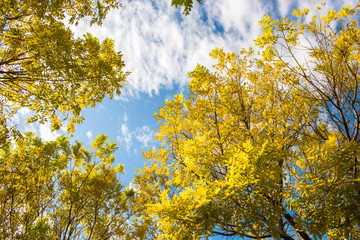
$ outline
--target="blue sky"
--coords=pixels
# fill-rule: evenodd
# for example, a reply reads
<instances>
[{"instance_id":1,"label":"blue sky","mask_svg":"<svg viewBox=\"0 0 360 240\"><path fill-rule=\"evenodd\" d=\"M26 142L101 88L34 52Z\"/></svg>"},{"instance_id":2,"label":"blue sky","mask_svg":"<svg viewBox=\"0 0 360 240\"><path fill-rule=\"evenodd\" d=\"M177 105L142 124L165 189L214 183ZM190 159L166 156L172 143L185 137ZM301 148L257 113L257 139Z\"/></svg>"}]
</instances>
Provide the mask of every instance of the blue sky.
<instances>
[{"instance_id":1,"label":"blue sky","mask_svg":"<svg viewBox=\"0 0 360 240\"><path fill-rule=\"evenodd\" d=\"M78 26L70 26L77 37L89 32L100 39L108 37L115 40L116 49L123 53L127 71L131 72L127 84L123 91L122 95L112 100L107 99L93 109L84 110L85 122L77 127L75 138L82 142L87 146L96 135L104 133L109 136L111 141L118 142L119 149L116 153L116 163L124 164L126 173L121 179L127 186L134 176L134 168L141 168L143 164L142 151L155 147L159 144L153 140L157 123L153 116L154 112L175 94L182 92L186 93L188 81L187 73L195 68L197 63L210 67L213 63L209 55L210 51L217 47L222 47L227 51L239 52L241 48L246 48L253 45L253 40L261 33L258 23L266 13L277 19L291 14L292 10L299 7L309 7L314 9L314 1L278 0L204 0L201 6L195 2L194 8L189 16L182 15L181 10L170 6L170 0L130 0L123 2L123 7L110 12L102 26L89 26L86 20L81 21ZM50 131L49 125L38 125L23 125L23 129L34 131L45 140L53 140L57 135L64 134L63 130L55 133ZM328 0L325 9L338 9L342 6L350 4L355 5L356 0ZM28 111L24 109L18 115L19 124L28 115Z\"/></svg>"}]
</instances>

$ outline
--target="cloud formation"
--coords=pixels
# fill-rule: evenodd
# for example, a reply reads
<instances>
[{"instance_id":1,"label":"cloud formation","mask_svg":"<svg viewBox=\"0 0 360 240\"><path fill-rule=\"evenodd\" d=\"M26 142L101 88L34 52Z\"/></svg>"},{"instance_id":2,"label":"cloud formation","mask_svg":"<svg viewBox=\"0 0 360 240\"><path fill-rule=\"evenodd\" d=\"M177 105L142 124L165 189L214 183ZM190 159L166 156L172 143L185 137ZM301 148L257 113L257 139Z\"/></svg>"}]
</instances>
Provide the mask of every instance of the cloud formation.
<instances>
[{"instance_id":1,"label":"cloud formation","mask_svg":"<svg viewBox=\"0 0 360 240\"><path fill-rule=\"evenodd\" d=\"M137 128L135 132L136 136L135 137L142 145L143 148L147 148L151 146L150 145L154 143L155 132L152 130L151 130L149 126L142 126L141 128Z\"/></svg>"},{"instance_id":2,"label":"cloud formation","mask_svg":"<svg viewBox=\"0 0 360 240\"><path fill-rule=\"evenodd\" d=\"M59 133L57 132L52 132L51 129L51 124L47 122L48 123L43 124L39 124L39 133L41 138L45 141L52 141L56 140L56 139L59 135Z\"/></svg>"},{"instance_id":3,"label":"cloud formation","mask_svg":"<svg viewBox=\"0 0 360 240\"><path fill-rule=\"evenodd\" d=\"M135 0L124 3L122 9L111 11L101 27L96 26L90 27L86 21L81 22L78 26L72 28L78 36L86 32L90 32L101 39L107 37L115 39L116 48L123 53L127 71L131 72L128 81L128 85L125 89L125 94L136 97L139 93L158 94L161 88L169 89L176 85L185 86L188 82L187 73L195 68L198 62L209 67L214 63L209 56L210 51L216 47L223 47L228 51L237 51L252 44L252 39L259 34L259 28L257 22L262 19L265 13L260 0L246 1L239 1L227 0L223 1L205 0L203 6L196 4L190 16L183 16L180 10L171 6L168 0L149 1L145 0Z\"/></svg>"},{"instance_id":4,"label":"cloud formation","mask_svg":"<svg viewBox=\"0 0 360 240\"><path fill-rule=\"evenodd\" d=\"M130 150L131 145L132 147L132 143L133 133L131 132L130 131L126 122L122 124L121 125L121 129L120 127L121 135L119 136L117 136L117 141L122 145L124 145L128 153Z\"/></svg>"},{"instance_id":5,"label":"cloud formation","mask_svg":"<svg viewBox=\"0 0 360 240\"><path fill-rule=\"evenodd\" d=\"M86 134L87 138L90 139L91 139L92 135L92 131L87 131Z\"/></svg>"},{"instance_id":6,"label":"cloud formation","mask_svg":"<svg viewBox=\"0 0 360 240\"><path fill-rule=\"evenodd\" d=\"M276 0L271 1L259 0L236 1L232 0L204 0L201 6L195 2L191 15L187 16L182 15L181 10L170 6L170 0L149 1L145 0L133 0L123 4L121 9L111 11L101 27L95 26L90 28L85 20L73 29L78 36L89 31L101 39L109 37L115 40L117 50L123 53L127 71L131 72L128 81L128 85L124 90L124 94L128 96L138 96L139 93L158 94L161 88L169 89L176 85L185 86L188 82L187 73L195 68L198 62L210 68L213 63L208 54L216 47L224 47L225 50L238 52L242 48L246 48L253 45L253 40L259 35L261 30L258 22L267 14L278 19L291 14L292 10L299 7L309 7L315 9L314 1L306 0L302 1ZM339 8L347 3L355 4L356 0L328 0L325 8Z\"/></svg>"},{"instance_id":7,"label":"cloud formation","mask_svg":"<svg viewBox=\"0 0 360 240\"><path fill-rule=\"evenodd\" d=\"M120 143L120 147L123 146L129 154L131 149L135 152L137 152L137 150L135 146L141 147L141 150L143 150L154 146L155 144L154 135L155 137L155 131L150 128L149 126L145 125L138 127L134 129L130 129L128 122L128 115L125 113L123 117L123 121L120 126L119 133L117 137L117 141Z\"/></svg>"}]
</instances>

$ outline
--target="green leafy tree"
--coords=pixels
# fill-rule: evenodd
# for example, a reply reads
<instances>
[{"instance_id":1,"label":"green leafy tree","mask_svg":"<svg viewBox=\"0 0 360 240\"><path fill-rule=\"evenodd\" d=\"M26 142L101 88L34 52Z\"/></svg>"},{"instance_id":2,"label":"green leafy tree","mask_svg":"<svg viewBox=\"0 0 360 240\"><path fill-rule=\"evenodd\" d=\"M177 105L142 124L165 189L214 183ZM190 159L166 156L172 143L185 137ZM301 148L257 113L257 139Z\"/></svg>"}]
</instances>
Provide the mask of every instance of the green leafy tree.
<instances>
[{"instance_id":1,"label":"green leafy tree","mask_svg":"<svg viewBox=\"0 0 360 240\"><path fill-rule=\"evenodd\" d=\"M62 136L57 138L56 141L43 142L31 133L25 133L24 137L15 142L12 147L6 147L0 154L0 236L4 239L109 239L115 237L126 237L130 232L128 221L132 213L130 202L133 195L133 190L125 190L119 181L119 174L123 174L123 164L113 168L114 157L112 153L117 149L116 143L108 142L108 137L101 135L95 138L91 146L93 151L86 150L81 143L70 144L68 138Z\"/></svg>"},{"instance_id":2,"label":"green leafy tree","mask_svg":"<svg viewBox=\"0 0 360 240\"><path fill-rule=\"evenodd\" d=\"M359 127L360 96L359 91L359 25L356 19L360 8L358 4L355 8L345 7L339 12L331 11L323 16L316 16L306 23L308 9L294 11L299 20L296 24L286 19L278 22L266 16L262 23L263 33L256 41L261 50L242 50L239 55L225 52L221 49L216 49L210 54L217 62L213 72L200 65L190 74L189 94L186 98L181 94L165 104L155 116L160 124L156 138L163 144L157 150L151 149L143 155L151 163L139 170L135 180L137 187L137 207L144 212L139 221L144 227L148 223L154 223L150 231L158 234L157 239L199 239L213 235L258 239L320 239L326 235L329 239L360 239L360 189L358 169L358 160L360 152ZM300 56L306 55L305 62Z\"/></svg>"},{"instance_id":3,"label":"green leafy tree","mask_svg":"<svg viewBox=\"0 0 360 240\"><path fill-rule=\"evenodd\" d=\"M87 16L90 20L90 24L100 24L110 9L120 7L118 1L112 0L100 1L85 0L67 1L61 0L55 1L41 0L4 0L0 4L0 108L2 133L1 140L6 140L14 128L10 129L12 116L19 108L26 107L33 111L33 115L27 122L51 122L52 130L58 130L62 125L68 119L67 132L75 132L75 124L84 121L80 111L88 106L93 107L107 96L111 98L120 93L120 89L125 85L125 79L128 73L122 71L124 64L120 53L115 51L113 40L107 39L101 42L95 37L88 33L82 38L75 38L72 32L64 23L67 19L70 24L75 23Z\"/></svg>"}]
</instances>

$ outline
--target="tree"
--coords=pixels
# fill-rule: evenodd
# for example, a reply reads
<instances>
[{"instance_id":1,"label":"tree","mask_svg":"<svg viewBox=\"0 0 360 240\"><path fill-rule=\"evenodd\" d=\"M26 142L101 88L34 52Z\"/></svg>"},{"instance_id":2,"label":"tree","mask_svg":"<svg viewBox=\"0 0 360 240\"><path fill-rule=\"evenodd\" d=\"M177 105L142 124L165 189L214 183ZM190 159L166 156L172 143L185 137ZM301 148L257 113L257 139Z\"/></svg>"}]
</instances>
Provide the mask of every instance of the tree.
<instances>
[{"instance_id":1,"label":"tree","mask_svg":"<svg viewBox=\"0 0 360 240\"><path fill-rule=\"evenodd\" d=\"M320 239L325 236L331 239L360 239L360 188L358 171L360 150L359 134L359 51L360 29L356 19L360 5L354 8L344 7L340 12L330 11L325 16L314 16L310 22L306 22L307 9L294 11L300 22L294 23L286 19L278 21L266 17L262 22L263 34L256 41L260 48L259 52L252 49L241 51L239 55L225 52L221 49L216 49L210 54L217 62L214 73L200 64L189 76L191 80L189 86L190 92L187 98L180 94L160 108L156 116L160 125L156 138L162 143L161 147L144 152L144 157L150 161L149 165L138 171L136 178L138 207L144 211L141 221L154 223L161 239L198 239L215 235L260 239L272 238L279 239ZM298 55L306 53L305 63Z\"/></svg>"},{"instance_id":2,"label":"tree","mask_svg":"<svg viewBox=\"0 0 360 240\"><path fill-rule=\"evenodd\" d=\"M68 133L75 131L75 124L82 122L81 110L88 106L93 107L107 96L111 98L120 93L120 89L125 85L125 79L128 73L122 71L124 65L120 52L115 52L113 40L105 39L102 43L90 34L86 34L83 38L75 38L69 28L64 25L65 20L72 24L85 17L90 18L90 24L100 24L109 10L120 6L117 0L95 1L89 0L67 1L61 0L55 1L41 0L10 0L0 2L0 113L2 120L2 132L1 139L6 140L12 131L10 129L12 118L19 108L26 107L33 111L34 115L27 122L51 122L52 130L58 130L66 120L68 120L67 129Z\"/></svg>"},{"instance_id":3,"label":"tree","mask_svg":"<svg viewBox=\"0 0 360 240\"><path fill-rule=\"evenodd\" d=\"M132 212L130 202L133 195L133 190L127 190L120 184L118 175L123 173L123 165L112 166L115 157L111 154L117 149L116 143L108 143L108 137L101 135L94 139L92 145L93 151L86 150L80 142L71 145L68 138L62 136L51 142L44 142L32 133L27 133L11 147L7 147L1 152L0 193L0 234L2 238L11 239L110 239L116 236L126 236L130 230L128 222Z\"/></svg>"},{"instance_id":4,"label":"tree","mask_svg":"<svg viewBox=\"0 0 360 240\"><path fill-rule=\"evenodd\" d=\"M75 38L65 23L76 24L85 17L93 24L100 24L110 9L121 7L117 0L78 0L72 1L58 0L54 1L44 0L6 0L0 2L0 165L0 236L5 239L112 239L116 237L124 239L132 239L132 230L129 221L133 213L131 206L134 191L123 188L118 175L123 173L123 165L113 167L114 159L113 153L117 148L115 143L109 143L105 135L97 136L92 145L93 151L86 150L77 140L72 146L68 138L61 136L56 141L44 142L30 133L20 134L12 119L19 109L25 107L33 111L33 116L26 121L40 123L51 122L52 130L58 130L63 124L67 124L67 133L75 132L75 125L83 121L81 114L82 109L95 106L107 96L111 98L120 93L128 73L122 71L124 65L120 52L115 51L113 40L107 39L101 42L89 33L80 38Z\"/></svg>"},{"instance_id":5,"label":"tree","mask_svg":"<svg viewBox=\"0 0 360 240\"><path fill-rule=\"evenodd\" d=\"M171 5L176 7L176 8L181 6L185 8L184 9L183 14L188 15L189 15L193 6L193 0L172 0L171 3ZM195 0L200 4L203 1L201 0Z\"/></svg>"}]
</instances>

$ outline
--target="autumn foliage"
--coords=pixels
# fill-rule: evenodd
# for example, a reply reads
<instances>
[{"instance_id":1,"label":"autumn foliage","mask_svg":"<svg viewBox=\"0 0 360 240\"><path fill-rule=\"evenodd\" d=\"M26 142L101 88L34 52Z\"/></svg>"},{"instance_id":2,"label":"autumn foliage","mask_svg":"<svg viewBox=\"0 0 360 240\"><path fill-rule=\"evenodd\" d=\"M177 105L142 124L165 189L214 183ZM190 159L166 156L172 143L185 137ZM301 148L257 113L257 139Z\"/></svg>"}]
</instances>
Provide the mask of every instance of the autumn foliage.
<instances>
[{"instance_id":1,"label":"autumn foliage","mask_svg":"<svg viewBox=\"0 0 360 240\"><path fill-rule=\"evenodd\" d=\"M144 221L154 221L160 239L198 239L214 235L237 236L243 238L306 239L320 239L325 236L331 239L359 239L360 205L359 164L358 160L360 152L359 125L360 98L359 91L359 46L360 32L357 19L360 6L354 8L345 7L338 12L331 11L324 15L308 16L308 9L294 11L296 21L285 19L277 21L267 16L261 22L263 33L255 42L257 47L237 53L225 53L222 49L216 49L210 54L217 62L212 71L200 65L190 74L189 96L177 95L174 100L167 101L155 115L160 125L156 138L163 145L158 149L152 149L144 153L144 157L150 161L148 166L138 171L135 181L138 185L138 202L145 210Z\"/></svg>"},{"instance_id":2,"label":"autumn foliage","mask_svg":"<svg viewBox=\"0 0 360 240\"><path fill-rule=\"evenodd\" d=\"M115 51L113 40L107 39L101 42L89 33L77 39L63 21L73 24L87 16L91 24L100 24L109 10L122 6L115 0L85 0L65 1L3 0L0 6L0 239L207 239L213 235L251 239L360 239L360 180L359 176L360 134L360 32L358 19L360 6L345 6L339 11L323 12L321 3L313 17L308 8L295 10L292 17L275 20L266 15L261 22L262 33L254 42L254 47L235 53L228 53L218 47L209 54L216 62L212 69L199 65L190 74L189 95L177 94L173 100L167 100L155 115L159 123L156 138L162 145L157 149L151 149L143 153L149 164L138 170L134 181L136 189L127 189L119 182L119 175L124 171L122 165L114 166L114 152L118 147L104 135L97 136L88 151L81 143L62 136L53 141L45 142L31 133L21 133L13 120L20 108L28 108L33 114L28 122L51 123L52 130L57 130L66 124L68 133L75 133L75 125L83 121L82 110L87 107L94 107L107 96L111 98L120 93L128 73L123 71L124 64L120 52ZM184 13L188 15L193 6L193 0L172 0L172 5L185 7Z\"/></svg>"},{"instance_id":3,"label":"autumn foliage","mask_svg":"<svg viewBox=\"0 0 360 240\"><path fill-rule=\"evenodd\" d=\"M1 89L0 96L0 114L8 122L7 127L1 124L3 130L0 134L0 139L12 138L14 129L8 129L12 122L12 116L17 113L18 109L25 107L33 111L33 115L26 121L43 123L50 122L53 130L59 130L62 125L66 125L68 134L75 131L75 125L83 122L82 110L87 107L94 107L107 96L111 98L120 93L120 89L124 86L127 73L122 70L124 66L120 52L115 51L113 40L107 39L101 42L89 33L80 38L75 38L71 30L64 23L65 18L71 23L76 23L84 17L89 17L92 23L101 23L109 9L121 6L117 1L87 1L20 1L1 1L0 6L0 85Z\"/></svg>"},{"instance_id":4,"label":"autumn foliage","mask_svg":"<svg viewBox=\"0 0 360 240\"><path fill-rule=\"evenodd\" d=\"M72 145L67 137L60 137L55 141L43 142L32 134L24 134L26 135L11 148L5 148L1 155L0 190L0 235L5 239L78 239L82 237L89 239L110 238L116 236L124 236L128 234L127 227L131 212L129 201L134 191L125 189L119 181L119 174L124 173L123 164L113 168L114 157L112 154L117 148L115 143L108 143L108 137L102 135L96 138L92 144L93 151L86 150L79 141Z\"/></svg>"},{"instance_id":5,"label":"autumn foliage","mask_svg":"<svg viewBox=\"0 0 360 240\"><path fill-rule=\"evenodd\" d=\"M114 157L112 153L118 148L102 134L95 139L92 145L93 151L88 150L80 143L63 136L54 141L44 142L33 134L20 132L14 120L19 109L26 108L33 114L26 122L50 123L52 130L58 130L65 124L69 133L75 133L75 125L83 121L82 110L87 107L94 107L107 96L111 98L120 93L128 73L122 71L124 65L120 52L115 52L114 40L106 39L101 42L89 33L80 38L75 38L71 30L65 24L66 19L70 25L87 16L91 24L100 24L110 9L120 7L119 2L111 0L101 1L82 0L72 1L5 0L0 2L0 231L0 239L105 239L130 236L129 220L132 215L130 202L134 191L125 189L118 178L124 172L122 164L114 168Z\"/></svg>"}]
</instances>

